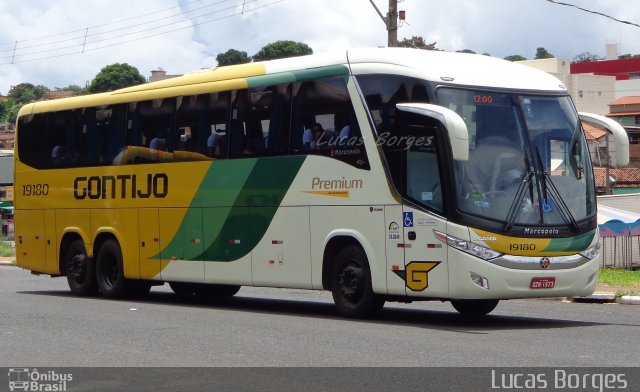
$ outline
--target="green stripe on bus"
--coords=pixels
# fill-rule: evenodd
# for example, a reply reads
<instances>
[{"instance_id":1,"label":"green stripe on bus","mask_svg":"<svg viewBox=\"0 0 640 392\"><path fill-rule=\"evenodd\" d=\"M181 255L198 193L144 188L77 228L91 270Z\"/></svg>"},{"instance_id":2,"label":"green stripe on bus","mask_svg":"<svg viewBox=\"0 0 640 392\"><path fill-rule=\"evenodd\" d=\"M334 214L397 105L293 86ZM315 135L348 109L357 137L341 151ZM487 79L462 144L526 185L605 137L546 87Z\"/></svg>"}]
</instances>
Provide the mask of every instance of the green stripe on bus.
<instances>
[{"instance_id":1,"label":"green stripe on bus","mask_svg":"<svg viewBox=\"0 0 640 392\"><path fill-rule=\"evenodd\" d=\"M596 231L595 230L580 235L575 237L565 238L557 238L552 240L544 251L553 252L565 252L574 251L576 252L581 251L589 247L595 235Z\"/></svg>"},{"instance_id":2,"label":"green stripe on bus","mask_svg":"<svg viewBox=\"0 0 640 392\"><path fill-rule=\"evenodd\" d=\"M348 67L344 65L335 65L331 66L288 72L284 72L246 78L249 88L261 87L273 85L305 81L342 76L346 76L350 73Z\"/></svg>"},{"instance_id":3,"label":"green stripe on bus","mask_svg":"<svg viewBox=\"0 0 640 392\"><path fill-rule=\"evenodd\" d=\"M181 255L183 260L220 261L232 261L243 257L250 252L264 235L282 201L306 158L305 156L297 157L280 157L238 160L228 160L224 165L214 161L188 211L185 215L175 236L161 254ZM204 251L195 253L184 250L185 246L194 235L194 231L200 230L202 234Z\"/></svg>"}]
</instances>

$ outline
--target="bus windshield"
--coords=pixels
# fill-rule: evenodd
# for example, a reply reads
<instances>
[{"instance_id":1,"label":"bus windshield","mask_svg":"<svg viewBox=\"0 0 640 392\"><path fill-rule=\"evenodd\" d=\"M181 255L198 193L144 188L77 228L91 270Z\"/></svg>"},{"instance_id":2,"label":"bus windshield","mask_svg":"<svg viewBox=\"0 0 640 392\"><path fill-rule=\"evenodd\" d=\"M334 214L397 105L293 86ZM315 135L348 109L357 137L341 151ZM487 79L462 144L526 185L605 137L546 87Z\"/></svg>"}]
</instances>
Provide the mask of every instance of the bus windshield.
<instances>
[{"instance_id":1,"label":"bus windshield","mask_svg":"<svg viewBox=\"0 0 640 392\"><path fill-rule=\"evenodd\" d=\"M456 190L456 205L460 212L505 223L505 230L514 225L534 225L541 224L570 225L577 229L576 223L592 216L596 211L595 194L592 169L587 146L577 114L568 96L535 96L445 88L438 89L438 103L457 112L468 126L470 142L469 160L455 163L454 178Z\"/></svg>"}]
</instances>

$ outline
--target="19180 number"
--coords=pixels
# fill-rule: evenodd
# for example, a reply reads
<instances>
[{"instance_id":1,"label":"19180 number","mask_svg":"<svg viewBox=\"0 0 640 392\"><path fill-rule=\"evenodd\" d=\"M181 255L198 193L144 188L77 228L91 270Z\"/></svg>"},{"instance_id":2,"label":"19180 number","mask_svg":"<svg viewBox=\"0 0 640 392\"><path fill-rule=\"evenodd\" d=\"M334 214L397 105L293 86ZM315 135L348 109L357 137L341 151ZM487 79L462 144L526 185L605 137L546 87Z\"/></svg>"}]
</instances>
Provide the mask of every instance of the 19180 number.
<instances>
[{"instance_id":1,"label":"19180 number","mask_svg":"<svg viewBox=\"0 0 640 392\"><path fill-rule=\"evenodd\" d=\"M26 184L24 185L23 186L23 196L47 196L49 192L49 185L47 184Z\"/></svg>"}]
</instances>

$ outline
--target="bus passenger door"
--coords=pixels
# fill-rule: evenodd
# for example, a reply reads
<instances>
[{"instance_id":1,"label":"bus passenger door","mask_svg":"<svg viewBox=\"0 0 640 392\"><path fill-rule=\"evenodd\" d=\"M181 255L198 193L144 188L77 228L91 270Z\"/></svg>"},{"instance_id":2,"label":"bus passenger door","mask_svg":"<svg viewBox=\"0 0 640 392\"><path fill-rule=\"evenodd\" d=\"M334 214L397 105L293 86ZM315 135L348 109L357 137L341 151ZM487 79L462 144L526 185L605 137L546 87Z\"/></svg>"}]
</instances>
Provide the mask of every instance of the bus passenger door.
<instances>
[{"instance_id":1,"label":"bus passenger door","mask_svg":"<svg viewBox=\"0 0 640 392\"><path fill-rule=\"evenodd\" d=\"M403 172L402 191L405 200L401 219L405 257L405 278L407 295L422 297L447 297L448 291L447 247L435 235L436 231L446 233L445 207L446 195L444 194L442 160L441 152L446 150L446 143L439 138L445 134L440 123L432 118L415 113L400 112L397 130L404 139L402 159Z\"/></svg>"},{"instance_id":2,"label":"bus passenger door","mask_svg":"<svg viewBox=\"0 0 640 392\"><path fill-rule=\"evenodd\" d=\"M386 268L387 280L387 290L389 295L399 295L404 296L406 293L406 284L403 275L405 262L403 233L402 228L402 215L403 210L402 205L391 205L385 207L386 247L386 256L387 264Z\"/></svg>"},{"instance_id":3,"label":"bus passenger door","mask_svg":"<svg viewBox=\"0 0 640 392\"><path fill-rule=\"evenodd\" d=\"M140 253L139 257L140 263L140 274L142 279L160 279L161 266L160 253L160 241L158 208L141 208L139 211L139 224L138 224L140 244Z\"/></svg>"},{"instance_id":4,"label":"bus passenger door","mask_svg":"<svg viewBox=\"0 0 640 392\"><path fill-rule=\"evenodd\" d=\"M408 296L427 297L439 297L448 295L448 270L446 245L435 237L434 231L446 232L446 221L440 218L411 207L405 205L402 214L402 221L404 241L405 262L406 292Z\"/></svg>"}]
</instances>

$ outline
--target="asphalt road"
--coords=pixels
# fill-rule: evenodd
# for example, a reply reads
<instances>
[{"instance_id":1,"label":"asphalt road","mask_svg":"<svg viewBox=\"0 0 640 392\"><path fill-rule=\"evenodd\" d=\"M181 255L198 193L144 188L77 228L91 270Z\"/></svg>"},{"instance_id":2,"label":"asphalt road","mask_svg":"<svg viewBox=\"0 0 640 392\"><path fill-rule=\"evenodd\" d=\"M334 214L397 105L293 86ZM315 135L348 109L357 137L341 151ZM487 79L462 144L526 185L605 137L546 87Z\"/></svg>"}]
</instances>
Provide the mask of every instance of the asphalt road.
<instances>
[{"instance_id":1,"label":"asphalt road","mask_svg":"<svg viewBox=\"0 0 640 392\"><path fill-rule=\"evenodd\" d=\"M179 301L166 286L154 287L148 299L123 301L73 297L68 291L65 279L33 276L17 267L0 267L0 367L111 366L127 367L134 366L164 367L189 366L343 367L348 366L432 367L437 366L611 367L640 365L640 307L620 305L580 304L551 300L522 300L502 301L491 315L481 321L470 322L460 318L448 303L430 302L407 304L387 304L378 319L364 321L347 320L336 315L328 292L256 288L243 288L235 298L221 302Z\"/></svg>"}]
</instances>

